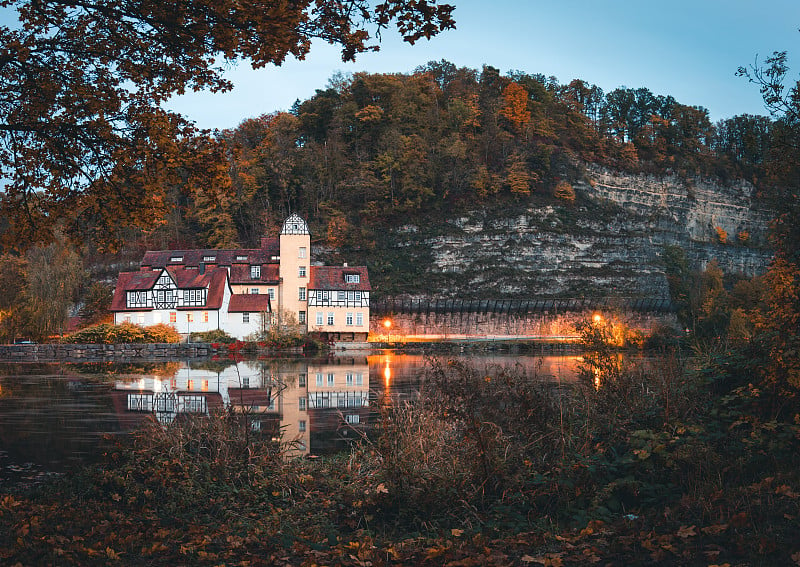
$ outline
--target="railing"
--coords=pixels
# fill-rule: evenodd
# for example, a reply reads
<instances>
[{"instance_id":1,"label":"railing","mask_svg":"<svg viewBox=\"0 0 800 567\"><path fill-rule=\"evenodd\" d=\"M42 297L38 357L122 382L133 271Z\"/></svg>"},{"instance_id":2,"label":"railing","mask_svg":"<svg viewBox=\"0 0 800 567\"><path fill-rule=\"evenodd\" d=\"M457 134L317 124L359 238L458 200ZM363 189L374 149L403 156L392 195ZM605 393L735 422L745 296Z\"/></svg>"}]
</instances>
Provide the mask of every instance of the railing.
<instances>
[{"instance_id":1,"label":"railing","mask_svg":"<svg viewBox=\"0 0 800 567\"><path fill-rule=\"evenodd\" d=\"M675 307L669 298L603 298L495 299L467 299L385 298L372 301L371 312L376 315L397 314L422 314L439 313L443 314L464 313L488 313L518 315L616 309L648 313L664 313L675 312Z\"/></svg>"}]
</instances>

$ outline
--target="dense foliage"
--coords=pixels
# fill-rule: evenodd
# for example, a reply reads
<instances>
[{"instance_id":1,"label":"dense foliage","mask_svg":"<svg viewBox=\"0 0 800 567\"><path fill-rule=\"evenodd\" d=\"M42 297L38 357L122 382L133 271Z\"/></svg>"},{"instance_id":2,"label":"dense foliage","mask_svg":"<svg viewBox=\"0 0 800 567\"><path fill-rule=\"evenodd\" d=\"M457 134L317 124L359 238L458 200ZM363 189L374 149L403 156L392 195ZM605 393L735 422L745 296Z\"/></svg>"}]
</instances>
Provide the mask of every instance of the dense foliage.
<instances>
[{"instance_id":1,"label":"dense foliage","mask_svg":"<svg viewBox=\"0 0 800 567\"><path fill-rule=\"evenodd\" d=\"M180 343L182 338L172 325L160 324L145 327L129 323L122 323L118 325L104 323L86 328L63 337L61 342L80 344L111 344L134 343Z\"/></svg>"},{"instance_id":2,"label":"dense foliage","mask_svg":"<svg viewBox=\"0 0 800 567\"><path fill-rule=\"evenodd\" d=\"M17 15L0 28L0 176L4 181L0 209L4 221L0 236L7 247L49 240L58 223L78 239L87 234L97 242L112 242L121 235L119 228L132 225L143 227L161 219L170 210L169 189L203 190L209 199L228 184L218 144L179 115L160 109L166 100L189 89L219 91L233 87L223 76L224 68L240 60L257 67L280 63L289 55L303 59L315 38L341 47L343 60L352 60L359 53L377 48L371 36L393 25L407 42L428 38L453 25L451 6L431 0L411 3L394 0L374 4L368 0L224 1L185 0L166 3L146 0L97 3L66 0L6 0L0 3L6 16Z\"/></svg>"},{"instance_id":3,"label":"dense foliage","mask_svg":"<svg viewBox=\"0 0 800 567\"><path fill-rule=\"evenodd\" d=\"M759 184L764 199L773 194L766 168L774 145L773 121L767 117L738 116L712 124L705 109L683 105L669 96L655 95L645 88L619 88L607 93L578 79L562 85L555 78L515 71L504 75L489 65L478 71L442 61L429 63L410 74L358 74L334 77L310 99L297 102L290 112L266 114L219 135L227 157L231 183L222 200L210 199L201 189L178 201L185 212L161 230L161 240L195 239L210 245L255 244L266 229L275 229L289 211L299 211L312 221L314 234L331 246L370 247L386 225L405 216L482 207L495 202L518 202L532 195L569 205L576 198L571 182L581 178L580 162L600 163L625 170L749 180Z\"/></svg>"}]
</instances>

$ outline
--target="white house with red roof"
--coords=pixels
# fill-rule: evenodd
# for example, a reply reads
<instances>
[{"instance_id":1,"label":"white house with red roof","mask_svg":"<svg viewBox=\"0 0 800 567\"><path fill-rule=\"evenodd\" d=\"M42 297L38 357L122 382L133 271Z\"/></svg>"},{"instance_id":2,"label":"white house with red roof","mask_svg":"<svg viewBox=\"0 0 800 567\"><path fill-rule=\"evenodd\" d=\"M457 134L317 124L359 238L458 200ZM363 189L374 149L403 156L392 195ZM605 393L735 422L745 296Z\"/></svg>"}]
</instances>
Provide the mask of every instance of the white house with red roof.
<instances>
[{"instance_id":1,"label":"white house with red roof","mask_svg":"<svg viewBox=\"0 0 800 567\"><path fill-rule=\"evenodd\" d=\"M302 327L326 340L365 341L369 330L369 283L367 267L327 266L312 265L310 235L306 221L294 213L285 221L279 237L262 237L260 249L215 249L149 251L145 253L139 272L120 272L111 307L115 323L129 322L146 326L161 323L171 324L182 334L220 329L241 340L288 315Z\"/></svg>"}]
</instances>

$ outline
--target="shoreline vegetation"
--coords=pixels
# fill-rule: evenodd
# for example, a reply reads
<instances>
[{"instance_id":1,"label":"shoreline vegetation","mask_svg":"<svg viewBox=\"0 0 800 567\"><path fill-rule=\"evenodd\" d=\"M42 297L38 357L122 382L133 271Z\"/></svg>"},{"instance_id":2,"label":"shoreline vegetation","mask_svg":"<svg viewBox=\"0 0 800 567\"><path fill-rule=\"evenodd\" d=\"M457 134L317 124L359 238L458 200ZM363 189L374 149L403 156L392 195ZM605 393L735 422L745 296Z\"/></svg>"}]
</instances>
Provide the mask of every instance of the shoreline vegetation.
<instances>
[{"instance_id":1,"label":"shoreline vegetation","mask_svg":"<svg viewBox=\"0 0 800 567\"><path fill-rule=\"evenodd\" d=\"M166 427L153 421L127 439L119 439L97 464L34 488L0 491L0 560L9 564L55 564L360 565L791 565L800 563L800 449L800 420L793 392L761 380L767 354L759 342L720 343L703 351L664 347L656 363L643 367L624 361L608 327L589 323L582 330L584 363L578 383L565 386L534 380L519 369L478 370L443 354L431 359L422 376L419 399L412 405L389 397L379 400L377 424L346 452L331 457L290 459L294 440L252 432L245 411L177 421Z\"/></svg>"}]
</instances>

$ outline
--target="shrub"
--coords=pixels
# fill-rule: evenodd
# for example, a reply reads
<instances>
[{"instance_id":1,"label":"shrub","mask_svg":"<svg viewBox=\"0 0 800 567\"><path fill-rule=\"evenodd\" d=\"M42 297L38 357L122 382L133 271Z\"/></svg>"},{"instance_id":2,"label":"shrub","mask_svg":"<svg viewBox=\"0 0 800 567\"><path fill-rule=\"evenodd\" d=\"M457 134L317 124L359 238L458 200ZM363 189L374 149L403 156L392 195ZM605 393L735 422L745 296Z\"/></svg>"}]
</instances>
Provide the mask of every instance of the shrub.
<instances>
[{"instance_id":1,"label":"shrub","mask_svg":"<svg viewBox=\"0 0 800 567\"><path fill-rule=\"evenodd\" d=\"M190 336L192 342L214 343L227 344L233 343L237 340L221 329L212 330L203 332L193 332Z\"/></svg>"},{"instance_id":2,"label":"shrub","mask_svg":"<svg viewBox=\"0 0 800 567\"><path fill-rule=\"evenodd\" d=\"M574 203L576 198L576 194L574 189L571 184L567 182L562 180L557 183L553 190L553 195L557 198L565 201L569 203Z\"/></svg>"},{"instance_id":3,"label":"shrub","mask_svg":"<svg viewBox=\"0 0 800 567\"><path fill-rule=\"evenodd\" d=\"M65 343L94 344L152 343L177 343L181 341L181 335L171 326L164 324L159 324L147 327L143 327L130 323L125 322L119 325L107 324L101 324L86 328L66 336L61 341Z\"/></svg>"}]
</instances>

